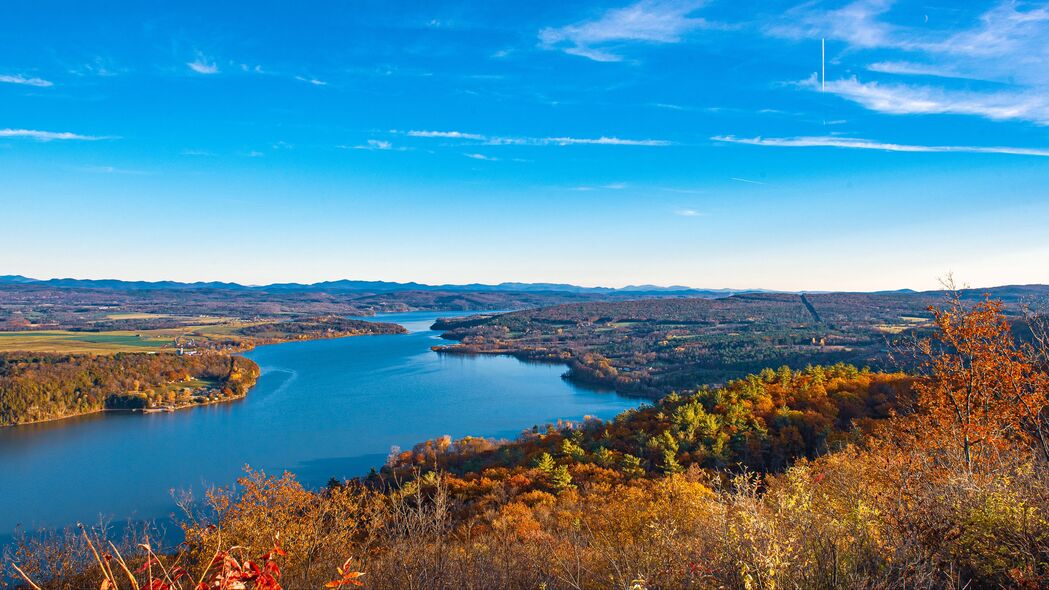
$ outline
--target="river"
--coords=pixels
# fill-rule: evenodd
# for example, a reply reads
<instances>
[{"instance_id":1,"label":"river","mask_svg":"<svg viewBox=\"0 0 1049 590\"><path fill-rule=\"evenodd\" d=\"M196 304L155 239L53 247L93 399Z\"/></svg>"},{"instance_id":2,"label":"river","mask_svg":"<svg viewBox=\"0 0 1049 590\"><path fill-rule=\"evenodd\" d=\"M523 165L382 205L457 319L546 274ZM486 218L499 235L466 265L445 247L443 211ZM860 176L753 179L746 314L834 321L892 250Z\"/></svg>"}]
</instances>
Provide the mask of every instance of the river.
<instances>
[{"instance_id":1,"label":"river","mask_svg":"<svg viewBox=\"0 0 1049 590\"><path fill-rule=\"evenodd\" d=\"M579 419L586 415L608 418L639 403L636 399L580 388L562 379L563 366L526 363L508 356L466 356L434 354L429 347L442 342L429 327L436 318L467 314L451 312L412 312L383 315L373 319L400 323L411 331L406 335L363 336L262 346L244 355L259 363L263 374L244 400L169 413L147 414L102 414L43 424L0 429L0 546L8 542L17 525L29 530L108 520L166 520L175 509L172 491L193 490L197 497L206 486L231 484L247 464L272 474L289 470L308 486L321 486L332 477L352 477L382 466L392 447L410 448L415 443L443 435L512 438L525 428L561 419Z\"/></svg>"}]
</instances>

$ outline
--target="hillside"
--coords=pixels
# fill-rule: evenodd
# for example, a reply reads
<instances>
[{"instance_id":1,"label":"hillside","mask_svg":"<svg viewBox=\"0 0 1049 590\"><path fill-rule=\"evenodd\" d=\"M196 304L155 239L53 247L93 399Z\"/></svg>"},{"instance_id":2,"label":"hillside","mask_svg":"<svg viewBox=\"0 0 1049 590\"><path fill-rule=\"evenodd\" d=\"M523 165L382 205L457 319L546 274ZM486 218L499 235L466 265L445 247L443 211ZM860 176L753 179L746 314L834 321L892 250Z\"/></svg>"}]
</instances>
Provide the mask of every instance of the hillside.
<instances>
[{"instance_id":1,"label":"hillside","mask_svg":"<svg viewBox=\"0 0 1049 590\"><path fill-rule=\"evenodd\" d=\"M895 367L889 356L893 341L931 326L929 306L941 302L943 298L920 294L747 294L718 299L683 298L570 304L485 317L448 319L434 325L459 343L435 348L444 353L470 354L485 353L510 354L531 360L567 363L573 380L656 397L673 390L723 382L769 367L788 366L799 369L809 364L831 364L842 362L885 369Z\"/></svg>"},{"instance_id":2,"label":"hillside","mask_svg":"<svg viewBox=\"0 0 1049 590\"><path fill-rule=\"evenodd\" d=\"M718 388L683 391L604 423L598 420L532 427L514 441L442 437L392 455L386 468L362 480L332 480L325 490L308 491L289 473L276 477L249 470L235 489L213 490L205 502L188 504L182 521L187 543L168 550L152 545L105 546L96 531L25 540L15 554L22 573L49 588L95 587L100 579L187 590L200 578L210 587L264 589L330 587L477 589L840 588L944 589L1043 588L1049 581L1048 441L1045 431L1049 384L1044 348L1016 341L1000 305L989 301L970 308L957 302L934 313L931 337L916 344L921 361L914 375L875 373L844 365L763 371ZM97 570L95 550L127 570ZM970 401L968 412L953 411L961 399Z\"/></svg>"}]
</instances>

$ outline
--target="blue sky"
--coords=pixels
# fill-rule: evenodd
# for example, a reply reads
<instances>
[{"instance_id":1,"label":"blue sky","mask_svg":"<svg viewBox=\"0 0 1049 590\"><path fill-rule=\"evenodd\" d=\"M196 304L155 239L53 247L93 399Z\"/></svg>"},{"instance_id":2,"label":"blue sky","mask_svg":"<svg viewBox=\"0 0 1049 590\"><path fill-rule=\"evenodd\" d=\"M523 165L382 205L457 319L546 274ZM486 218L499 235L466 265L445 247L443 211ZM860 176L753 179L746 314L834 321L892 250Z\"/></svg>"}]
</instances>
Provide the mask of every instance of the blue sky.
<instances>
[{"instance_id":1,"label":"blue sky","mask_svg":"<svg viewBox=\"0 0 1049 590\"><path fill-rule=\"evenodd\" d=\"M588 285L679 284L701 287L862 290L933 287L948 271L970 285L1049 282L1049 4L1042 2L680 2L592 3L302 2L111 2L101 7L73 1L7 0L0 7L0 167L0 274L256 282L357 278L432 282L557 281ZM821 39L826 38L826 79L821 78Z\"/></svg>"}]
</instances>

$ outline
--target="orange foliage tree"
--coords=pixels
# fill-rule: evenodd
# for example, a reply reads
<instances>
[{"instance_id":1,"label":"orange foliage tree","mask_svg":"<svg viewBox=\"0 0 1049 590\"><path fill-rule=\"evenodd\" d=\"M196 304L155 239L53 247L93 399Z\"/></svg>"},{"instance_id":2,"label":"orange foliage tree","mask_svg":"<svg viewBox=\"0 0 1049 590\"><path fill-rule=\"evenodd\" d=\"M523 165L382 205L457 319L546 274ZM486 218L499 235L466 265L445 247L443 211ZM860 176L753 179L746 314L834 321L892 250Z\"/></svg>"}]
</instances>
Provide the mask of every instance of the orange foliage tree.
<instances>
[{"instance_id":1,"label":"orange foliage tree","mask_svg":"<svg viewBox=\"0 0 1049 590\"><path fill-rule=\"evenodd\" d=\"M1038 351L1030 344L1015 339L1001 302L986 299L967 307L956 294L944 308L931 308L938 331L933 337L919 341L918 350L923 359L922 366L925 378L916 383L919 426L925 446L937 446L960 457L967 473L995 459L1001 449L1016 442L1029 445L1049 460L1049 448L1045 431L1045 418L1049 389L1049 376L1038 361Z\"/></svg>"}]
</instances>

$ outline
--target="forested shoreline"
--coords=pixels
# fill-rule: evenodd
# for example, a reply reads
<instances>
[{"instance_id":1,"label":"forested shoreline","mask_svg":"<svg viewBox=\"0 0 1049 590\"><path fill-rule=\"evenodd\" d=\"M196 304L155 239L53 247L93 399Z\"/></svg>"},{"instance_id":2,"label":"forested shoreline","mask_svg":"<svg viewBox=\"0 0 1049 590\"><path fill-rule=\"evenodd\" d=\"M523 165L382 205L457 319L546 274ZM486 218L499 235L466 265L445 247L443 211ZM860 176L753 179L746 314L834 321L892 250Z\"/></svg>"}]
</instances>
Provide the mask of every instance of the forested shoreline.
<instances>
[{"instance_id":1,"label":"forested shoreline","mask_svg":"<svg viewBox=\"0 0 1049 590\"><path fill-rule=\"evenodd\" d=\"M956 300L932 312L933 331L911 344L917 363L909 373L875 372L844 364L765 370L720 386L680 391L611 419L533 426L512 441L442 437L391 455L385 468L359 480L333 479L324 490L308 490L291 474L271 475L251 470L233 487L211 491L203 501L185 503L179 522L187 542L165 549L136 531L119 548L104 541L99 529L23 538L7 557L22 577L50 590L106 586L184 590L199 587L260 589L364 586L378 590L408 588L489 589L862 588L938 590L1047 587L1049 576L1049 333L1044 318L1029 325L1031 337L1018 340L1000 304L989 300L970 306Z\"/></svg>"},{"instance_id":2,"label":"forested shoreline","mask_svg":"<svg viewBox=\"0 0 1049 590\"><path fill-rule=\"evenodd\" d=\"M885 370L895 370L903 359L890 359L891 342L929 331L933 320L927 308L940 300L919 294L842 294L799 295L791 294L747 294L718 299L691 298L580 303L478 317L444 319L434 324L453 344L434 346L435 351L451 354L508 354L524 360L567 364L567 378L575 382L657 399L671 391L724 383L771 367L788 366L797 370L809 365L831 365L841 362Z\"/></svg>"},{"instance_id":3,"label":"forested shoreline","mask_svg":"<svg viewBox=\"0 0 1049 590\"><path fill-rule=\"evenodd\" d=\"M100 354L14 351L0 353L0 427L56 420L104 411L168 411L243 398L254 385L261 371L253 361L235 354L262 345L296 341L382 334L403 334L407 330L398 324L356 320L333 316L317 316L279 322L254 323L223 332L211 332L205 338L183 332L158 352L120 352Z\"/></svg>"},{"instance_id":4,"label":"forested shoreline","mask_svg":"<svg viewBox=\"0 0 1049 590\"><path fill-rule=\"evenodd\" d=\"M144 410L152 408L173 409L240 398L246 395L259 376L259 368L254 362L243 357L212 353L189 355L137 353L119 353L112 355L82 355L39 353L0 353L0 427L55 420L107 410Z\"/></svg>"}]
</instances>

